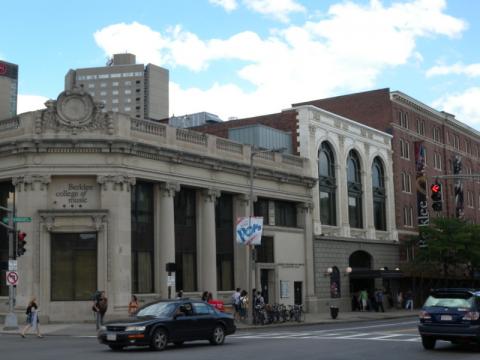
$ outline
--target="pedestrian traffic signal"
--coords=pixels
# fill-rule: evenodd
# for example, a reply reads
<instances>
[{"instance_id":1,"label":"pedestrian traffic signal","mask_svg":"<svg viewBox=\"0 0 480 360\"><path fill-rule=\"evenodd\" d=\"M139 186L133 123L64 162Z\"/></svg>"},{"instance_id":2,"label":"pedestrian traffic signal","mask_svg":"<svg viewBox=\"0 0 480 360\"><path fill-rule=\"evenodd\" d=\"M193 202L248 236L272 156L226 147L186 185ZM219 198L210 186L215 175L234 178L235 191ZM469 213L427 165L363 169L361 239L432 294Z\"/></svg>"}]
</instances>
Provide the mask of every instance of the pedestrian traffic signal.
<instances>
[{"instance_id":1,"label":"pedestrian traffic signal","mask_svg":"<svg viewBox=\"0 0 480 360\"><path fill-rule=\"evenodd\" d=\"M435 211L442 211L442 188L440 183L439 182L435 182L435 183L431 185L431 189L432 209Z\"/></svg>"},{"instance_id":2,"label":"pedestrian traffic signal","mask_svg":"<svg viewBox=\"0 0 480 360\"><path fill-rule=\"evenodd\" d=\"M17 256L19 256L19 257L25 254L26 250L25 248L26 244L26 240L25 239L27 235L25 232L19 231L17 234Z\"/></svg>"}]
</instances>

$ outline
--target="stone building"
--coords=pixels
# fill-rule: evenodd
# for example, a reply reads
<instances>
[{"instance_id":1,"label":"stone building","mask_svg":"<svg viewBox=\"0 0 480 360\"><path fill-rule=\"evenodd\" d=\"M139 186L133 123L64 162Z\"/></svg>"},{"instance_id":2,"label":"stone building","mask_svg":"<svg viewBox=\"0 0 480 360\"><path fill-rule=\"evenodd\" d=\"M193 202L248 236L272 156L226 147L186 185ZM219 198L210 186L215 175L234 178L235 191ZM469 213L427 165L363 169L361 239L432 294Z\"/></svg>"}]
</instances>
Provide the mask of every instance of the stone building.
<instances>
[{"instance_id":1,"label":"stone building","mask_svg":"<svg viewBox=\"0 0 480 360\"><path fill-rule=\"evenodd\" d=\"M314 295L314 266L312 260L312 189L317 179L313 176L309 159L278 153L262 153L254 158L254 195L258 200L254 209L265 216L262 243L258 248L256 262L252 264L249 249L235 241L235 224L238 217L249 215L249 179L251 148L225 139L111 112L102 112L100 104L83 90L64 91L56 101L47 101L47 109L23 114L0 122L0 206L14 201L17 216L31 217L33 222L17 223L17 229L27 233L27 252L18 259L17 311L22 314L29 299L36 295L45 320L91 320L91 296L96 289L105 290L109 299L109 316L125 316L130 295L135 292L144 301L168 297L166 263L176 263L175 291L182 289L187 296L197 297L205 290L211 291L214 296L228 301L235 286L247 289L256 285L267 291L270 302L301 303ZM7 232L0 228L0 262L7 259ZM8 292L2 280L0 290L0 312L5 312ZM255 276L254 284L249 283L249 276Z\"/></svg>"},{"instance_id":2,"label":"stone building","mask_svg":"<svg viewBox=\"0 0 480 360\"><path fill-rule=\"evenodd\" d=\"M317 185L312 189L313 213L313 252L315 291L307 300L310 309L321 312L328 311L328 305L336 304L344 310L351 310L351 299L353 294L360 290L365 289L371 292L380 287L394 291L398 290L399 263L398 236L395 225L395 215L391 139L391 135L311 105L303 105L287 109L279 113L197 127L196 130L221 136L228 137L230 130L258 124L273 127L291 134L294 153L310 159L310 176L318 179Z\"/></svg>"}]
</instances>

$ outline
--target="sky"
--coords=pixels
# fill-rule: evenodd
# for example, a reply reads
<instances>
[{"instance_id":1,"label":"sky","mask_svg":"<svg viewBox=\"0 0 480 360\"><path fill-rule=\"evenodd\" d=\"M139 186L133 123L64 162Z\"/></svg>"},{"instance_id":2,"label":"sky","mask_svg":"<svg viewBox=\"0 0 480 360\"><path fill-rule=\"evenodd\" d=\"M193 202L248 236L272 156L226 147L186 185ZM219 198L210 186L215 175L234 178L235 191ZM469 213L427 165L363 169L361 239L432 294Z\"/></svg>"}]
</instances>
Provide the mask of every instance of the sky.
<instances>
[{"instance_id":1,"label":"sky","mask_svg":"<svg viewBox=\"0 0 480 360\"><path fill-rule=\"evenodd\" d=\"M480 131L480 0L155 0L84 0L80 2L49 0L16 0L3 4L0 19L0 59L19 65L19 84L18 113L40 109L47 99L56 99L64 89L64 77L69 69L104 66L111 54L128 52L136 54L138 63L152 63L168 69L170 76L170 115L181 115L203 111L217 114L224 120L279 112L290 107L293 103L388 87L393 91L398 90L436 109L454 114L459 120Z\"/></svg>"}]
</instances>

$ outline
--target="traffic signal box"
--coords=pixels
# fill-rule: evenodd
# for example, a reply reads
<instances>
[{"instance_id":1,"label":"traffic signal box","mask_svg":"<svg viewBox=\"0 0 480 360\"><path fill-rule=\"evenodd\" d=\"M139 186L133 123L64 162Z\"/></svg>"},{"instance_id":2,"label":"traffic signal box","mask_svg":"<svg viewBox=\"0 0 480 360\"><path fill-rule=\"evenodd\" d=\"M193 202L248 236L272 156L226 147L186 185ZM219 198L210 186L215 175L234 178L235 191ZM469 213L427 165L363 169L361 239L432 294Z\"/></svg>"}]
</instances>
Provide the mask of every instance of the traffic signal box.
<instances>
[{"instance_id":1,"label":"traffic signal box","mask_svg":"<svg viewBox=\"0 0 480 360\"><path fill-rule=\"evenodd\" d=\"M25 239L27 235L25 232L19 231L17 234L17 256L19 257L26 253L25 245L26 247L26 241Z\"/></svg>"},{"instance_id":2,"label":"traffic signal box","mask_svg":"<svg viewBox=\"0 0 480 360\"><path fill-rule=\"evenodd\" d=\"M440 183L439 182L435 182L435 183L431 185L431 191L432 209L437 212L442 210L442 187Z\"/></svg>"}]
</instances>

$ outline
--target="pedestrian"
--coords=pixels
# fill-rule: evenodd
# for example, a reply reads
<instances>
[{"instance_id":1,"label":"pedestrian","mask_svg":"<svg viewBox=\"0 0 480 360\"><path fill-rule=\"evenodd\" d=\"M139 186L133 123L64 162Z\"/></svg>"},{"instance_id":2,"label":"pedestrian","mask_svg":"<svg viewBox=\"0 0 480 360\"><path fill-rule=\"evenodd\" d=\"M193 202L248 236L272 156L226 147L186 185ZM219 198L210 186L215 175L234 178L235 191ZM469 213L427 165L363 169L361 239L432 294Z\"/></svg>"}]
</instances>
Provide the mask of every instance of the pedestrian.
<instances>
[{"instance_id":1,"label":"pedestrian","mask_svg":"<svg viewBox=\"0 0 480 360\"><path fill-rule=\"evenodd\" d=\"M396 301L397 299L397 305L396 303L397 309L402 309L403 307L403 294L401 291L397 294Z\"/></svg>"},{"instance_id":2,"label":"pedestrian","mask_svg":"<svg viewBox=\"0 0 480 360\"><path fill-rule=\"evenodd\" d=\"M183 295L183 290L179 290L177 294L177 298L176 296L177 299L182 299Z\"/></svg>"},{"instance_id":3,"label":"pedestrian","mask_svg":"<svg viewBox=\"0 0 480 360\"><path fill-rule=\"evenodd\" d=\"M232 304L234 311L234 318L240 318L240 297L241 295L240 288L236 288L236 291L233 293L232 298Z\"/></svg>"},{"instance_id":4,"label":"pedestrian","mask_svg":"<svg viewBox=\"0 0 480 360\"><path fill-rule=\"evenodd\" d=\"M131 300L128 305L128 312L129 316L134 316L136 313L139 307L138 299L137 299L136 295L132 295L131 298Z\"/></svg>"},{"instance_id":5,"label":"pedestrian","mask_svg":"<svg viewBox=\"0 0 480 360\"><path fill-rule=\"evenodd\" d=\"M406 302L405 305L405 309L413 311L413 295L411 290L410 290L406 292L405 298Z\"/></svg>"},{"instance_id":6,"label":"pedestrian","mask_svg":"<svg viewBox=\"0 0 480 360\"><path fill-rule=\"evenodd\" d=\"M362 311L366 311L367 309L368 294L366 290L364 289L365 290L361 290L359 295L360 309Z\"/></svg>"},{"instance_id":7,"label":"pedestrian","mask_svg":"<svg viewBox=\"0 0 480 360\"><path fill-rule=\"evenodd\" d=\"M377 289L375 296L377 307L377 311L385 312L383 302L384 298L384 294L382 289Z\"/></svg>"},{"instance_id":8,"label":"pedestrian","mask_svg":"<svg viewBox=\"0 0 480 360\"><path fill-rule=\"evenodd\" d=\"M44 338L43 337L40 332L39 322L38 315L38 305L34 296L28 304L26 311L27 318L26 323L27 323L21 333L22 338L25 338L25 335L27 331L31 328L36 331L37 337L42 338Z\"/></svg>"},{"instance_id":9,"label":"pedestrian","mask_svg":"<svg viewBox=\"0 0 480 360\"><path fill-rule=\"evenodd\" d=\"M248 294L246 290L242 290L240 298L240 320L246 320L247 316L248 302Z\"/></svg>"},{"instance_id":10,"label":"pedestrian","mask_svg":"<svg viewBox=\"0 0 480 360\"><path fill-rule=\"evenodd\" d=\"M101 325L103 325L103 320L108 307L108 299L105 294L105 291L98 291L97 290L92 308L93 312L94 311L96 322L96 329L99 330Z\"/></svg>"},{"instance_id":11,"label":"pedestrian","mask_svg":"<svg viewBox=\"0 0 480 360\"><path fill-rule=\"evenodd\" d=\"M208 300L208 296L209 292L208 291L204 291L202 294L201 300L205 302L209 301Z\"/></svg>"}]
</instances>

